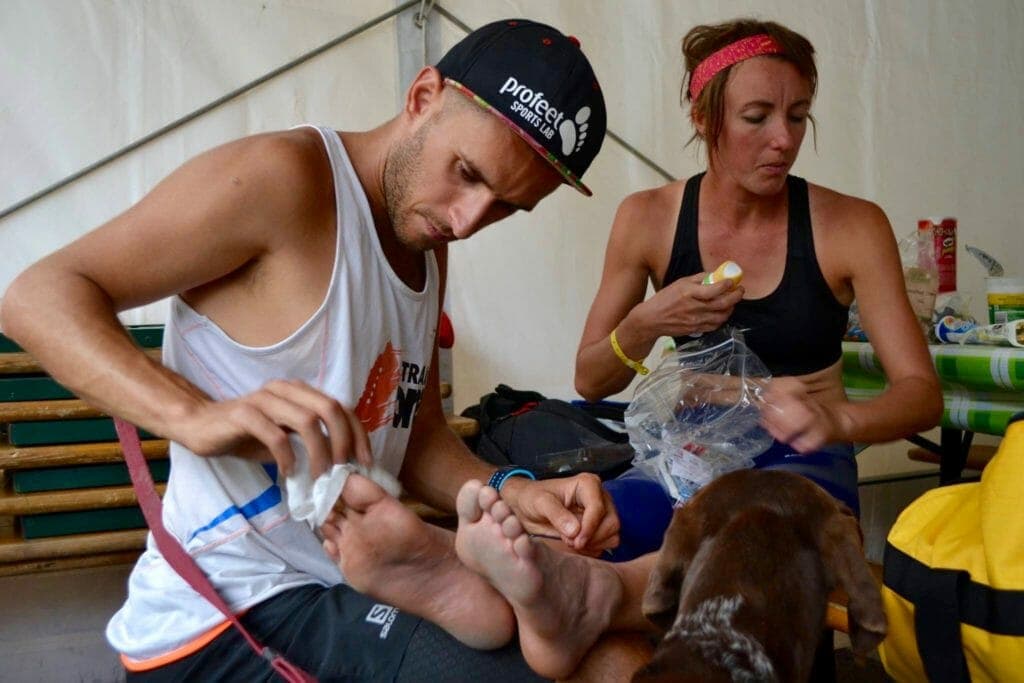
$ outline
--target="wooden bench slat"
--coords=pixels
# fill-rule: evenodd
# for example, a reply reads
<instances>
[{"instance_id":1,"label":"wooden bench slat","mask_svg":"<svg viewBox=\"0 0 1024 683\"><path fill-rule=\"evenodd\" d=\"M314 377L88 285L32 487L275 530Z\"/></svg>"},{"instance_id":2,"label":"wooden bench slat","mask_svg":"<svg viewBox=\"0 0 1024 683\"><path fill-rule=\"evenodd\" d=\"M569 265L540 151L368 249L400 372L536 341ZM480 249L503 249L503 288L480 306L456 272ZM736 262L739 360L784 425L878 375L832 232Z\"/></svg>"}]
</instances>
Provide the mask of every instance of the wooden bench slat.
<instances>
[{"instance_id":1,"label":"wooden bench slat","mask_svg":"<svg viewBox=\"0 0 1024 683\"><path fill-rule=\"evenodd\" d=\"M29 353L23 352L12 352L0 354L0 374L25 374L40 373L44 372L40 364Z\"/></svg>"},{"instance_id":2,"label":"wooden bench slat","mask_svg":"<svg viewBox=\"0 0 1024 683\"><path fill-rule=\"evenodd\" d=\"M826 614L826 624L827 628L844 633L849 634L849 624L847 608L849 597L842 589L837 588L829 595ZM869 569L880 587L883 582L883 566L869 561Z\"/></svg>"},{"instance_id":3,"label":"wooden bench slat","mask_svg":"<svg viewBox=\"0 0 1024 683\"><path fill-rule=\"evenodd\" d=\"M73 444L54 446L12 447L0 447L0 469L19 469L97 463L124 462L118 442L101 442L86 444ZM148 460L168 457L169 442L165 440L146 440L141 442L143 454Z\"/></svg>"},{"instance_id":4,"label":"wooden bench slat","mask_svg":"<svg viewBox=\"0 0 1024 683\"><path fill-rule=\"evenodd\" d=\"M105 416L103 412L78 399L67 399L69 400L25 401L0 403L0 423L91 418Z\"/></svg>"},{"instance_id":5,"label":"wooden bench slat","mask_svg":"<svg viewBox=\"0 0 1024 683\"><path fill-rule=\"evenodd\" d=\"M140 550L126 550L90 555L60 558L40 559L0 564L0 577L55 571L132 564L136 562L140 554Z\"/></svg>"},{"instance_id":6,"label":"wooden bench slat","mask_svg":"<svg viewBox=\"0 0 1024 683\"><path fill-rule=\"evenodd\" d=\"M471 418L453 415L446 416L448 426L461 438L465 438L473 436L479 433L479 424L477 420Z\"/></svg>"},{"instance_id":7,"label":"wooden bench slat","mask_svg":"<svg viewBox=\"0 0 1024 683\"><path fill-rule=\"evenodd\" d=\"M8 353L0 353L0 374L23 374L44 373L45 371L36 359L27 352L12 352ZM162 357L162 350L159 348L152 348L148 349L144 349L144 353L151 358L159 362Z\"/></svg>"},{"instance_id":8,"label":"wooden bench slat","mask_svg":"<svg viewBox=\"0 0 1024 683\"><path fill-rule=\"evenodd\" d=\"M826 628L843 633L849 634L849 622L847 608L845 603L841 604L834 602L830 600L827 606L826 617Z\"/></svg>"},{"instance_id":9,"label":"wooden bench slat","mask_svg":"<svg viewBox=\"0 0 1024 683\"><path fill-rule=\"evenodd\" d=\"M144 529L129 530L81 534L59 537L29 540L13 539L0 540L0 563L11 563L119 551L143 549L148 531Z\"/></svg>"},{"instance_id":10,"label":"wooden bench slat","mask_svg":"<svg viewBox=\"0 0 1024 683\"><path fill-rule=\"evenodd\" d=\"M9 492L0 492L0 515L26 515L69 511L98 509L131 506L138 502L132 486L109 486L104 487L17 494ZM155 484L158 494L162 496L166 488L166 484Z\"/></svg>"}]
</instances>

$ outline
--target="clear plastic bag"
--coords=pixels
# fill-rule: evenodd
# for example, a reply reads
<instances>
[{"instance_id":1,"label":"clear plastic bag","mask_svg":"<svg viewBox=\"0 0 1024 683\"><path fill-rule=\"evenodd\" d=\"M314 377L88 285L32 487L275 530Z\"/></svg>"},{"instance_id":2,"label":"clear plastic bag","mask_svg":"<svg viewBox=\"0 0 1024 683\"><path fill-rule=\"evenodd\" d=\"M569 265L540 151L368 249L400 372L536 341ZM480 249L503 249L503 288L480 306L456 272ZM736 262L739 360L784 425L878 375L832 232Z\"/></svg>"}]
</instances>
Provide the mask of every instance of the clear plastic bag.
<instances>
[{"instance_id":1,"label":"clear plastic bag","mask_svg":"<svg viewBox=\"0 0 1024 683\"><path fill-rule=\"evenodd\" d=\"M753 466L754 458L771 446L772 438L759 424L761 396L770 374L762 362L743 342L739 332L723 332L680 347L638 385L633 399L625 412L625 425L635 452L634 465L660 481L670 496L680 503L688 499L702 486L724 473Z\"/></svg>"}]
</instances>

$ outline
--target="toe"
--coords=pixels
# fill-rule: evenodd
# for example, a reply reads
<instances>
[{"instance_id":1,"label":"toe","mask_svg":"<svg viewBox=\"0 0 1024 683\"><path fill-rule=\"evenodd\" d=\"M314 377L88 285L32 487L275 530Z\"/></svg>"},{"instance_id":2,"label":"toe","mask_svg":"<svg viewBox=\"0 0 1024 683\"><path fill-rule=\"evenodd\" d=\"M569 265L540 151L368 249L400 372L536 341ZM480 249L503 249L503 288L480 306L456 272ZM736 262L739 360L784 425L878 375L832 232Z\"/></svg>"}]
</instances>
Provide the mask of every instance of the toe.
<instances>
[{"instance_id":1,"label":"toe","mask_svg":"<svg viewBox=\"0 0 1024 683\"><path fill-rule=\"evenodd\" d=\"M340 500L345 508L360 512L366 512L370 506L388 496L384 489L368 478L353 472L348 477L340 496Z\"/></svg>"},{"instance_id":2,"label":"toe","mask_svg":"<svg viewBox=\"0 0 1024 683\"><path fill-rule=\"evenodd\" d=\"M321 534L326 538L336 539L341 533L341 519L332 515L327 518L320 528Z\"/></svg>"},{"instance_id":3,"label":"toe","mask_svg":"<svg viewBox=\"0 0 1024 683\"><path fill-rule=\"evenodd\" d=\"M459 518L471 523L478 521L484 511L479 504L480 492L483 487L480 481L474 480L469 480L460 488L456 501L456 508Z\"/></svg>"},{"instance_id":4,"label":"toe","mask_svg":"<svg viewBox=\"0 0 1024 683\"><path fill-rule=\"evenodd\" d=\"M490 507L489 512L495 522L499 524L503 523L505 519L512 515L510 507L503 501L500 500Z\"/></svg>"},{"instance_id":5,"label":"toe","mask_svg":"<svg viewBox=\"0 0 1024 683\"><path fill-rule=\"evenodd\" d=\"M525 560L532 560L534 556L536 546L526 534L521 534L513 540L513 550L518 557Z\"/></svg>"},{"instance_id":6,"label":"toe","mask_svg":"<svg viewBox=\"0 0 1024 683\"><path fill-rule=\"evenodd\" d=\"M493 487L487 486L481 486L478 495L478 504L483 511L490 511L493 505L500 500L499 493Z\"/></svg>"},{"instance_id":7,"label":"toe","mask_svg":"<svg viewBox=\"0 0 1024 683\"><path fill-rule=\"evenodd\" d=\"M506 538L514 540L519 536L523 535L524 531L521 523L518 518L513 515L510 515L503 520L501 524L502 532Z\"/></svg>"}]
</instances>

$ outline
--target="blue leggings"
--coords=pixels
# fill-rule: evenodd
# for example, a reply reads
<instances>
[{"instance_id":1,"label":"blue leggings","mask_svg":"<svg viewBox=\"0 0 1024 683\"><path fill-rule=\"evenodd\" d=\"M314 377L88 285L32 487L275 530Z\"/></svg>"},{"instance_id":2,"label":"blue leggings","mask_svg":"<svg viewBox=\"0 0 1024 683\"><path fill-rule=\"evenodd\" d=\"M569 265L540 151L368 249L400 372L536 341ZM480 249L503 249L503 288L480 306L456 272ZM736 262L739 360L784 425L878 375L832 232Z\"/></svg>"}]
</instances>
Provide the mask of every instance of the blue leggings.
<instances>
[{"instance_id":1,"label":"blue leggings","mask_svg":"<svg viewBox=\"0 0 1024 683\"><path fill-rule=\"evenodd\" d=\"M605 558L614 561L625 561L658 549L672 517L673 502L660 483L641 470L633 468L617 478L606 482L604 486L614 502L621 522L620 546L605 554ZM835 498L846 505L859 517L859 502L857 486L858 474L852 444L834 444L810 454L797 454L786 444L775 441L770 448L755 459L755 469L784 470L801 475L815 482Z\"/></svg>"}]
</instances>

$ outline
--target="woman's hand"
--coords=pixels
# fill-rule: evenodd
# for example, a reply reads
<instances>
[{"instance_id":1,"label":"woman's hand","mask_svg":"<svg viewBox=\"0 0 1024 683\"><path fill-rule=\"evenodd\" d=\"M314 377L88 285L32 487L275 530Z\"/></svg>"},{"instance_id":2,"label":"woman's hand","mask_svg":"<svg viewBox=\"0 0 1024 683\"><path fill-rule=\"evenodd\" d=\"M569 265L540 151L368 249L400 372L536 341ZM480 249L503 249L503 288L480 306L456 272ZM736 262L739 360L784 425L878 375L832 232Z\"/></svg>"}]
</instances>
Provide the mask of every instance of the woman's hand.
<instances>
[{"instance_id":1,"label":"woman's hand","mask_svg":"<svg viewBox=\"0 0 1024 683\"><path fill-rule=\"evenodd\" d=\"M763 396L763 404L761 408L761 424L776 440L789 445L799 453L810 453L818 450L829 443L845 440L849 431L843 423L843 414L835 407L823 404L810 395L801 381L794 378L784 377L771 380Z\"/></svg>"},{"instance_id":2,"label":"woman's hand","mask_svg":"<svg viewBox=\"0 0 1024 683\"><path fill-rule=\"evenodd\" d=\"M707 285L702 283L705 274L698 274L674 281L642 304L643 318L649 321L653 336L679 336L703 333L718 329L727 321L735 306L742 298L744 290L741 286L736 286L729 280Z\"/></svg>"}]
</instances>

